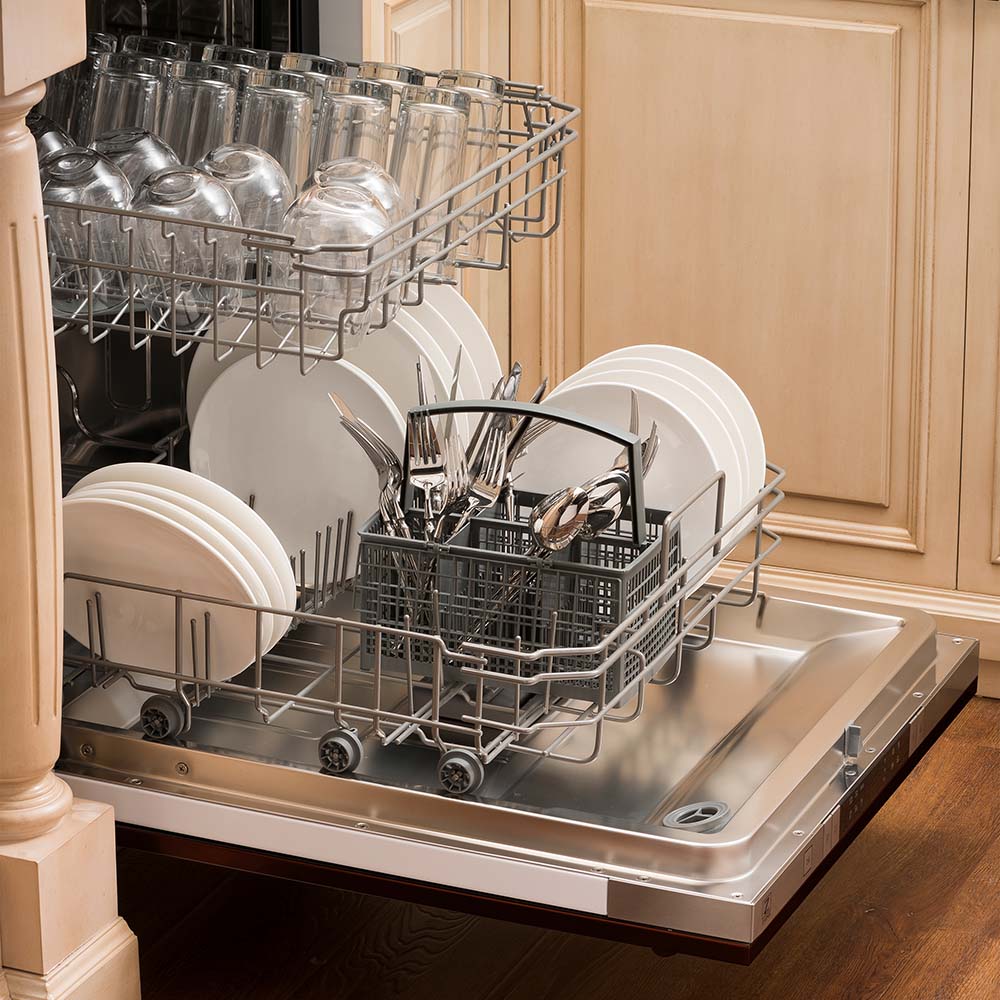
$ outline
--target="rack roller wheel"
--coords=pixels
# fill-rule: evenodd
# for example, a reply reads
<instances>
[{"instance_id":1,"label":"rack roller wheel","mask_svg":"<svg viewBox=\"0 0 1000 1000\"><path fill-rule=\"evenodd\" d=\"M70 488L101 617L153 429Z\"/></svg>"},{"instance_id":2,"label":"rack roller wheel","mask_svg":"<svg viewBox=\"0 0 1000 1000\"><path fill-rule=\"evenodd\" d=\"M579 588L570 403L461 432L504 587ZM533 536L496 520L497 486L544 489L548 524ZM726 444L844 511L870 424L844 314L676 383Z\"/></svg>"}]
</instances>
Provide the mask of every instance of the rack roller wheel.
<instances>
[{"instance_id":1,"label":"rack roller wheel","mask_svg":"<svg viewBox=\"0 0 1000 1000\"><path fill-rule=\"evenodd\" d=\"M336 774L344 774L353 772L361 762L363 754L363 746L356 730L345 728L330 730L319 740L318 754L321 765L325 771Z\"/></svg>"},{"instance_id":2,"label":"rack roller wheel","mask_svg":"<svg viewBox=\"0 0 1000 1000\"><path fill-rule=\"evenodd\" d=\"M485 769L480 759L473 752L459 748L447 751L441 756L438 767L438 778L444 789L451 794L459 795L472 793L479 789L485 779Z\"/></svg>"},{"instance_id":3,"label":"rack roller wheel","mask_svg":"<svg viewBox=\"0 0 1000 1000\"><path fill-rule=\"evenodd\" d=\"M184 729L185 717L184 709L178 700L165 695L153 695L145 701L141 710L140 725L145 735L151 740L162 741L178 735Z\"/></svg>"}]
</instances>

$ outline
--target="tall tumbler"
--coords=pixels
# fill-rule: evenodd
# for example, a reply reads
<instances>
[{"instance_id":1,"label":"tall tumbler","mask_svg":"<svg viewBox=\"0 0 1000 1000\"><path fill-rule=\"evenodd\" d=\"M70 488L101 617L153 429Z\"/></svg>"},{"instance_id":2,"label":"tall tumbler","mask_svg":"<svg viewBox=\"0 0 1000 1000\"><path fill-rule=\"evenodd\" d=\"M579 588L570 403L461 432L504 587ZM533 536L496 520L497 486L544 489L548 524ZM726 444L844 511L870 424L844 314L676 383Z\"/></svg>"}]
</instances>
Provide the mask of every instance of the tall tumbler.
<instances>
[{"instance_id":1,"label":"tall tumbler","mask_svg":"<svg viewBox=\"0 0 1000 1000\"><path fill-rule=\"evenodd\" d=\"M268 69L269 55L265 50L211 43L204 47L201 56L203 62L229 66L235 75L237 88L236 127L238 131L240 116L249 76L253 69Z\"/></svg>"},{"instance_id":2,"label":"tall tumbler","mask_svg":"<svg viewBox=\"0 0 1000 1000\"><path fill-rule=\"evenodd\" d=\"M374 61L362 61L359 66L357 76L362 79L378 80L391 88L392 95L389 130L390 137L394 135L402 93L407 86L424 84L426 74L420 69L398 64Z\"/></svg>"},{"instance_id":3,"label":"tall tumbler","mask_svg":"<svg viewBox=\"0 0 1000 1000\"><path fill-rule=\"evenodd\" d=\"M100 264L124 264L127 242L120 216L87 210L84 206L127 209L132 192L128 180L116 166L94 150L71 146L56 151L43 159L39 167L43 200L50 203L46 209L48 220L47 242L49 258L53 313L57 316L85 321L90 311L100 314L119 308L127 301L126 281L120 269ZM68 259L89 263L72 263Z\"/></svg>"},{"instance_id":4,"label":"tall tumbler","mask_svg":"<svg viewBox=\"0 0 1000 1000\"><path fill-rule=\"evenodd\" d=\"M333 77L345 77L347 72L347 64L338 59L303 53L284 53L281 58L280 69L302 73L313 84L313 97L314 129L320 110L326 84Z\"/></svg>"},{"instance_id":5,"label":"tall tumbler","mask_svg":"<svg viewBox=\"0 0 1000 1000\"><path fill-rule=\"evenodd\" d=\"M379 81L355 78L331 77L325 87L313 138L310 168L311 173L322 163L348 157L360 157L384 166L387 159L391 100L393 92L389 86Z\"/></svg>"},{"instance_id":6,"label":"tall tumbler","mask_svg":"<svg viewBox=\"0 0 1000 1000\"><path fill-rule=\"evenodd\" d=\"M185 61L172 64L167 82L160 127L160 135L174 151L181 162L190 165L195 163L210 150L232 141L234 136L237 95L236 73L228 66L204 62Z\"/></svg>"},{"instance_id":7,"label":"tall tumbler","mask_svg":"<svg viewBox=\"0 0 1000 1000\"><path fill-rule=\"evenodd\" d=\"M166 75L172 63L158 57L145 57L126 52L105 54L96 73L90 126L86 137L88 142L107 132L129 127L143 128L156 133L159 126L159 110Z\"/></svg>"},{"instance_id":8,"label":"tall tumbler","mask_svg":"<svg viewBox=\"0 0 1000 1000\"><path fill-rule=\"evenodd\" d=\"M145 56L163 57L175 60L189 60L191 56L191 47L189 43L168 39L152 37L144 35L129 35L124 38L121 47L121 51L134 53Z\"/></svg>"},{"instance_id":9,"label":"tall tumbler","mask_svg":"<svg viewBox=\"0 0 1000 1000\"><path fill-rule=\"evenodd\" d=\"M239 306L242 291L235 285L243 279L243 250L241 233L227 227L241 227L240 215L228 190L218 180L190 166L168 167L149 175L135 194L130 208L147 216L133 221L141 266L155 273L142 278L140 292L153 323L164 329L194 332L205 330L214 319L232 315ZM208 231L196 222L223 227Z\"/></svg>"},{"instance_id":10,"label":"tall tumbler","mask_svg":"<svg viewBox=\"0 0 1000 1000\"><path fill-rule=\"evenodd\" d=\"M171 148L161 139L146 129L130 127L102 134L90 142L90 147L109 159L126 175L134 193L149 174L169 166L177 166L181 163Z\"/></svg>"},{"instance_id":11,"label":"tall tumbler","mask_svg":"<svg viewBox=\"0 0 1000 1000\"><path fill-rule=\"evenodd\" d=\"M300 189L308 174L313 112L312 84L303 74L286 71L253 70L250 75L241 115L238 135L239 141L257 146L272 155L282 166L296 191Z\"/></svg>"},{"instance_id":12,"label":"tall tumbler","mask_svg":"<svg viewBox=\"0 0 1000 1000\"><path fill-rule=\"evenodd\" d=\"M419 230L435 227L417 246L418 260L440 257L430 268L430 273L441 274L446 271L445 246L457 238L459 230L458 221L444 222L450 212L447 200L435 208L429 207L459 182L463 168L469 116L470 97L456 90L413 86L403 90L398 121L393 143L389 171L401 188L408 214L420 207Z\"/></svg>"},{"instance_id":13,"label":"tall tumbler","mask_svg":"<svg viewBox=\"0 0 1000 1000\"><path fill-rule=\"evenodd\" d=\"M463 92L469 99L469 123L462 176L468 179L497 160L499 135L503 108L504 80L492 75L456 69L442 71L438 76L438 85ZM491 173L476 184L475 188L462 196L462 200L479 199L459 220L458 235L468 239L455 253L458 260L487 261L487 227L467 237L477 226L484 225L493 213L498 197L482 194L496 182L496 176Z\"/></svg>"},{"instance_id":14,"label":"tall tumbler","mask_svg":"<svg viewBox=\"0 0 1000 1000\"><path fill-rule=\"evenodd\" d=\"M39 109L70 135L82 141L87 133L95 74L101 57L116 50L116 40L114 36L98 32L89 32L87 38L87 54L84 60L46 79L46 94Z\"/></svg>"}]
</instances>

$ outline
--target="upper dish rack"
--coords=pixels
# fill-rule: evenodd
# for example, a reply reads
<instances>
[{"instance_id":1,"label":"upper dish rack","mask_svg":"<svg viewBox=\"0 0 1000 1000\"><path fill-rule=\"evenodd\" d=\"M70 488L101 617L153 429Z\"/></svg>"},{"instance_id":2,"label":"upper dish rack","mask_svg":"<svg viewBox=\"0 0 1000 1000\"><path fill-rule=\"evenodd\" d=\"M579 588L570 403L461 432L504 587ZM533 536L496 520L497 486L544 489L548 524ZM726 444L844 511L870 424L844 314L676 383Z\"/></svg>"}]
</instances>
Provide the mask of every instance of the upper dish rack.
<instances>
[{"instance_id":1,"label":"upper dish rack","mask_svg":"<svg viewBox=\"0 0 1000 1000\"><path fill-rule=\"evenodd\" d=\"M180 355L198 341L211 342L217 360L234 350L254 351L260 368L279 354L297 355L303 375L321 360L343 357L345 334L354 315L373 310L372 331L385 326L391 315L390 300L399 295L404 306L422 302L424 283L454 283L452 267L500 270L507 267L513 242L550 237L562 220L565 149L578 135L571 125L581 111L545 92L540 85L507 82L498 159L364 244L300 246L289 235L189 221L167 220L129 210L45 202L47 229L52 211L75 213L85 238L78 253L49 251L53 274L86 274L79 290L73 287L73 308L57 318L56 333L81 326L93 343L116 331L128 334L130 349L139 350L154 337L170 339L172 353ZM137 252L136 222L151 219L161 223L165 239L179 233L207 250L208 273L192 278L174 256L166 269L146 267ZM193 286L206 305L201 321L191 325L178 302L184 295L168 295L168 305L153 318L144 310L139 288L151 279L168 289ZM311 285L332 279L351 284L349 303L334 319L306 315ZM114 261L95 259L89 216L115 216L121 236ZM248 264L238 280L224 274L218 246L239 238ZM124 279L122 303L111 312L101 300L102 271ZM456 259L456 251L482 232L487 232L485 259ZM350 255L358 266L330 267L328 254ZM294 284L275 284L275 273L293 274ZM57 278L53 279L53 295L66 295ZM388 280L378 280L393 260L393 270ZM281 299L280 320L276 318L275 299ZM217 307L224 301L236 304L225 310Z\"/></svg>"}]
</instances>

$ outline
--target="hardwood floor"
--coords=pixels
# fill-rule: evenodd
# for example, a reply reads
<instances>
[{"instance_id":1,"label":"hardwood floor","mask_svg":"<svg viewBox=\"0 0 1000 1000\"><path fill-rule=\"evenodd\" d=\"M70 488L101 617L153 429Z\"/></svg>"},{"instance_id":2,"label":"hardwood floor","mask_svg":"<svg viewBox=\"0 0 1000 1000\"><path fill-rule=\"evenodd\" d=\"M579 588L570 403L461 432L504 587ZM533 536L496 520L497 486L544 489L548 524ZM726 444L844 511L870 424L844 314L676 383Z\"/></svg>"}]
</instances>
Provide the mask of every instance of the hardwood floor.
<instances>
[{"instance_id":1,"label":"hardwood floor","mask_svg":"<svg viewBox=\"0 0 1000 1000\"><path fill-rule=\"evenodd\" d=\"M626 997L811 1000L993 1000L1000 997L1000 702L974 698L872 822L748 969L687 957L659 958L646 948L613 944L335 890L244 874L129 850L119 854L120 910L140 939L144 1000L329 1000L335 998L469 1000Z\"/></svg>"}]
</instances>

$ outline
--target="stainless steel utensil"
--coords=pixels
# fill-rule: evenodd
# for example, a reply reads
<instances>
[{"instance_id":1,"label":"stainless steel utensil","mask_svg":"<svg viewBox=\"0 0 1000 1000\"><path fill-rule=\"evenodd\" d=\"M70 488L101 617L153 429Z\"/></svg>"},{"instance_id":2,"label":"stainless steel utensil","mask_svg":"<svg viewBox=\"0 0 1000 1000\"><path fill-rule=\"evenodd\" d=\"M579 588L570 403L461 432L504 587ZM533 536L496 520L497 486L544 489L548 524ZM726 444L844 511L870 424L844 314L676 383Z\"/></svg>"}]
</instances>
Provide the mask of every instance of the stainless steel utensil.
<instances>
[{"instance_id":1,"label":"stainless steel utensil","mask_svg":"<svg viewBox=\"0 0 1000 1000\"><path fill-rule=\"evenodd\" d=\"M497 501L505 478L507 431L505 427L493 425L488 429L476 454L474 461L470 463L470 479L468 491L452 513L457 513L461 510L458 521L447 540L453 539L477 513L493 506Z\"/></svg>"},{"instance_id":2,"label":"stainless steel utensil","mask_svg":"<svg viewBox=\"0 0 1000 1000\"><path fill-rule=\"evenodd\" d=\"M420 412L411 412L407 419L410 445L408 450L409 464L409 478L414 487L422 492L424 497L425 538L434 537L436 521L444 512L446 502L445 487L447 476L444 453L431 416ZM418 402L421 407L427 405L427 394L420 360L417 364Z\"/></svg>"},{"instance_id":3,"label":"stainless steel utensil","mask_svg":"<svg viewBox=\"0 0 1000 1000\"><path fill-rule=\"evenodd\" d=\"M579 485L552 493L537 504L532 511L530 522L532 537L538 549L547 554L564 550L579 536L586 526L589 514L591 498L587 490ZM532 550L531 555L542 554Z\"/></svg>"}]
</instances>

